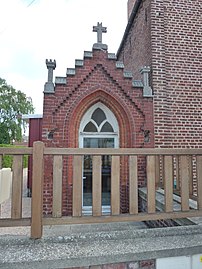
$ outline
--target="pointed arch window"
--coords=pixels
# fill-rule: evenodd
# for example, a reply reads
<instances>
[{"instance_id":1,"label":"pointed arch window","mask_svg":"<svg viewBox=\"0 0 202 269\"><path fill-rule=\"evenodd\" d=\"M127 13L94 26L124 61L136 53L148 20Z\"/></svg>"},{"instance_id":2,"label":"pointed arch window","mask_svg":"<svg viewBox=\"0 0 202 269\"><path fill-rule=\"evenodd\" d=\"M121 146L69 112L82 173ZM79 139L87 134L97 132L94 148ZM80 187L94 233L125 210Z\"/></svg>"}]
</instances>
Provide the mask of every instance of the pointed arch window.
<instances>
[{"instance_id":1,"label":"pointed arch window","mask_svg":"<svg viewBox=\"0 0 202 269\"><path fill-rule=\"evenodd\" d=\"M118 134L118 123L112 111L103 104L99 102L93 106L86 112L81 121L80 130L80 134L91 133L95 133L99 134L106 133L114 134Z\"/></svg>"},{"instance_id":2,"label":"pointed arch window","mask_svg":"<svg viewBox=\"0 0 202 269\"><path fill-rule=\"evenodd\" d=\"M88 109L88 110L84 115L81 121L79 131L79 148L119 148L119 129L118 122L115 116L111 110L101 102L99 102L94 105ZM83 212L92 212L92 156L88 155L84 155L83 162ZM107 155L103 155L102 158L102 208L103 212L110 212L111 190L111 156Z\"/></svg>"}]
</instances>

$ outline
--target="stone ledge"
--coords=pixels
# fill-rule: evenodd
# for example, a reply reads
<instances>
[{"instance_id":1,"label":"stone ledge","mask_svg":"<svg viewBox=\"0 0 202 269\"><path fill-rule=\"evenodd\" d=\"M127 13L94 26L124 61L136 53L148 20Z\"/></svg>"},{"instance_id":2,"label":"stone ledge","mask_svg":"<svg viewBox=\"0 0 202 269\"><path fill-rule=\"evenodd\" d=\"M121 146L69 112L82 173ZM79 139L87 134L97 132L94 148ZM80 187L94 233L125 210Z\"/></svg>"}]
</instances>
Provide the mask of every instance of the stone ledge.
<instances>
[{"instance_id":1,"label":"stone ledge","mask_svg":"<svg viewBox=\"0 0 202 269\"><path fill-rule=\"evenodd\" d=\"M124 77L127 78L132 78L133 76L132 72L130 71L124 71L123 74Z\"/></svg>"},{"instance_id":2,"label":"stone ledge","mask_svg":"<svg viewBox=\"0 0 202 269\"><path fill-rule=\"evenodd\" d=\"M108 59L116 60L117 58L115 53L108 53Z\"/></svg>"},{"instance_id":3,"label":"stone ledge","mask_svg":"<svg viewBox=\"0 0 202 269\"><path fill-rule=\"evenodd\" d=\"M75 68L67 68L66 75L69 76L73 76L77 73L76 72Z\"/></svg>"},{"instance_id":4,"label":"stone ledge","mask_svg":"<svg viewBox=\"0 0 202 269\"><path fill-rule=\"evenodd\" d=\"M0 237L0 267L5 269L16 268L27 269L34 268L43 269L76 267L96 265L134 261L146 260L160 258L199 254L202 253L202 226L192 226L165 228L116 231L98 231L90 232L92 224L89 227L88 232L79 232L73 233L71 229L57 237L45 237L40 240L30 240L24 237L19 238L15 238L8 236ZM61 230L58 228L59 234Z\"/></svg>"},{"instance_id":5,"label":"stone ledge","mask_svg":"<svg viewBox=\"0 0 202 269\"><path fill-rule=\"evenodd\" d=\"M141 88L139 87L143 88L143 84L141 80L133 80L132 82L132 86L134 87Z\"/></svg>"},{"instance_id":6,"label":"stone ledge","mask_svg":"<svg viewBox=\"0 0 202 269\"><path fill-rule=\"evenodd\" d=\"M55 77L55 84L66 85L66 77Z\"/></svg>"},{"instance_id":7,"label":"stone ledge","mask_svg":"<svg viewBox=\"0 0 202 269\"><path fill-rule=\"evenodd\" d=\"M84 61L79 59L76 59L75 62L75 66L79 67L83 67L84 63Z\"/></svg>"},{"instance_id":8,"label":"stone ledge","mask_svg":"<svg viewBox=\"0 0 202 269\"><path fill-rule=\"evenodd\" d=\"M124 63L120 61L117 61L116 64L116 68L124 69Z\"/></svg>"},{"instance_id":9,"label":"stone ledge","mask_svg":"<svg viewBox=\"0 0 202 269\"><path fill-rule=\"evenodd\" d=\"M92 58L93 56L93 55L92 51L84 51L84 58Z\"/></svg>"}]
</instances>

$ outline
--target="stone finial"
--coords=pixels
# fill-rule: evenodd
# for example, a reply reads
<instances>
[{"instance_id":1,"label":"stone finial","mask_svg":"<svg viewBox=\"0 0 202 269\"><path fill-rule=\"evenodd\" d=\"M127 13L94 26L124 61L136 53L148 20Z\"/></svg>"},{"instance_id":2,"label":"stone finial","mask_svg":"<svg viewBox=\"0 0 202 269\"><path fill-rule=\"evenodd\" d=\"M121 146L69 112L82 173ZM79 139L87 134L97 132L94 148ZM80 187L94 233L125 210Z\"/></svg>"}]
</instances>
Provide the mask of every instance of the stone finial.
<instances>
[{"instance_id":1,"label":"stone finial","mask_svg":"<svg viewBox=\"0 0 202 269\"><path fill-rule=\"evenodd\" d=\"M97 26L93 26L93 32L97 32L97 43L102 43L102 33L106 33L107 32L107 28L106 27L102 27L102 23L99 23L98 21Z\"/></svg>"},{"instance_id":2,"label":"stone finial","mask_svg":"<svg viewBox=\"0 0 202 269\"><path fill-rule=\"evenodd\" d=\"M97 32L97 44L96 42L93 46L94 49L102 49L107 50L107 45L102 43L102 34L107 32L107 27L103 27L102 24L103 23L99 23L98 21L97 26L93 26L93 32Z\"/></svg>"},{"instance_id":3,"label":"stone finial","mask_svg":"<svg viewBox=\"0 0 202 269\"><path fill-rule=\"evenodd\" d=\"M149 74L151 70L149 66L146 66L142 67L140 71L141 73L142 75L143 73L143 96L147 97L148 95L148 97L152 96L152 89L149 85Z\"/></svg>"},{"instance_id":4,"label":"stone finial","mask_svg":"<svg viewBox=\"0 0 202 269\"><path fill-rule=\"evenodd\" d=\"M45 84L44 89L44 93L54 93L53 75L53 69L54 71L56 67L56 63L55 59L53 62L50 58L50 60L46 59L46 64L48 71L48 80Z\"/></svg>"}]
</instances>

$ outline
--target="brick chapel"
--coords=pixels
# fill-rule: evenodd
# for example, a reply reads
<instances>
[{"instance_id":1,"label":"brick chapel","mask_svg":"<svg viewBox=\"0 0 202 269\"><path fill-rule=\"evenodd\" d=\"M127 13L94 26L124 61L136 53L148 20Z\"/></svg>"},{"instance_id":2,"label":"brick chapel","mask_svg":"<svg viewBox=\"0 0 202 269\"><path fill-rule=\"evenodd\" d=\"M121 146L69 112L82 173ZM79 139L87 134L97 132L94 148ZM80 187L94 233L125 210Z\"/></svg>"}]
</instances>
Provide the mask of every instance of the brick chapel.
<instances>
[{"instance_id":1,"label":"brick chapel","mask_svg":"<svg viewBox=\"0 0 202 269\"><path fill-rule=\"evenodd\" d=\"M93 27L93 31L97 32L97 41L93 46L91 51L84 51L84 57L80 60L75 60L75 69L67 68L66 77L56 77L53 83L53 73L56 66L55 60L46 60L48 72L48 80L45 84L44 91L44 105L42 125L42 140L47 147L92 148L149 148L153 147L172 148L176 147L197 148L202 147L202 70L201 59L202 53L201 43L200 0L193 1L181 0L176 1L150 0L128 0L128 23L117 53L109 53L107 45L102 43L102 35L108 30L100 23ZM72 172L66 159L63 170L63 214L71 213ZM89 192L91 187L90 162L90 156L85 156L83 167L83 207L88 209L92 202ZM44 211L47 215L51 211L52 173L50 166L51 159L45 161L44 206ZM110 204L110 159L103 156L103 206L106 211ZM127 170L122 167L120 184L121 192L121 212L127 212ZM139 161L139 186L144 185L145 175L145 164L143 159Z\"/></svg>"}]
</instances>

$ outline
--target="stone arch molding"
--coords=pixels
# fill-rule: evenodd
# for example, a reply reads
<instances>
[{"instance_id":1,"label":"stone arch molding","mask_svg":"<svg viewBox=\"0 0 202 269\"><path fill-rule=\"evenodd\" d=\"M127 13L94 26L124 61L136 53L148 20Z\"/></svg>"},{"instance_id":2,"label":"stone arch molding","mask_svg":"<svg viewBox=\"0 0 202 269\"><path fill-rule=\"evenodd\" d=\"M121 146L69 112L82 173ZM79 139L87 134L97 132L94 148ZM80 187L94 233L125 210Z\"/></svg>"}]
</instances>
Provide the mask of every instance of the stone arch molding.
<instances>
[{"instance_id":1,"label":"stone arch molding","mask_svg":"<svg viewBox=\"0 0 202 269\"><path fill-rule=\"evenodd\" d=\"M79 138L78 136L81 129L81 123L84 116L90 109L99 104L106 108L104 109L109 112L108 115L111 119L117 119L113 122L116 122L116 126L114 126L115 130L119 132L119 147L130 147L132 142L132 138L129 134L134 133L134 125L132 116L130 116L130 112L125 110L128 108L123 108L122 104L112 96L104 91L100 90L97 90L84 98L79 102L72 112L69 120L65 119L64 126L63 138L68 137L67 147L79 147Z\"/></svg>"}]
</instances>

